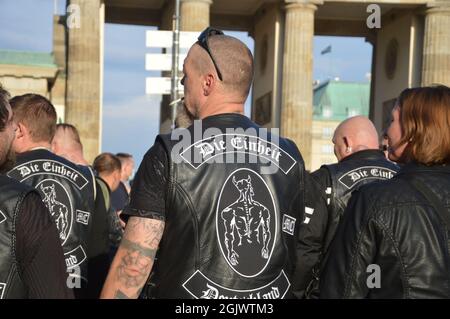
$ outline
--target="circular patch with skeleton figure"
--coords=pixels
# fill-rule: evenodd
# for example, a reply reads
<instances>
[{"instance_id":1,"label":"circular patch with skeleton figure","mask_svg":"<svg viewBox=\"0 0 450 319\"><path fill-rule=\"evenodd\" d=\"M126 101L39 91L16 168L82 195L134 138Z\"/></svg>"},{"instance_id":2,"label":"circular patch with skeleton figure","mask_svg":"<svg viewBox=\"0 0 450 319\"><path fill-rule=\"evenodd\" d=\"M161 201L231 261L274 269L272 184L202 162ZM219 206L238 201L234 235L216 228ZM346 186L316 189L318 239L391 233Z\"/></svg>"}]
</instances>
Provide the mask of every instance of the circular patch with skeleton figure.
<instances>
[{"instance_id":1,"label":"circular patch with skeleton figure","mask_svg":"<svg viewBox=\"0 0 450 319\"><path fill-rule=\"evenodd\" d=\"M216 223L217 237L223 256L234 271L244 277L254 277L260 274L265 269L271 258L278 229L278 221L275 203L272 193L263 178L257 173L252 170L243 168L232 172L224 183L219 196L216 214Z\"/></svg>"},{"instance_id":2,"label":"circular patch with skeleton figure","mask_svg":"<svg viewBox=\"0 0 450 319\"><path fill-rule=\"evenodd\" d=\"M69 236L71 230L73 219L73 206L68 192L60 182L52 179L45 179L35 186L36 188L42 196L44 203L48 209L57 227L59 237L63 245L65 244Z\"/></svg>"}]
</instances>

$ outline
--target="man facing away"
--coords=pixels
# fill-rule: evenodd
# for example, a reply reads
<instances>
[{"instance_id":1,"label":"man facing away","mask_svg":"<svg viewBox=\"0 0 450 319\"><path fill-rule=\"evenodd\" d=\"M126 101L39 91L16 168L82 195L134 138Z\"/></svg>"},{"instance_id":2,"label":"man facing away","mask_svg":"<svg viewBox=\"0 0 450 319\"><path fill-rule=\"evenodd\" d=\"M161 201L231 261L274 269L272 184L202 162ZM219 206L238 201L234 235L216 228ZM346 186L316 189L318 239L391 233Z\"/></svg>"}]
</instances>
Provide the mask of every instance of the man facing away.
<instances>
[{"instance_id":1,"label":"man facing away","mask_svg":"<svg viewBox=\"0 0 450 319\"><path fill-rule=\"evenodd\" d=\"M344 121L336 128L333 138L334 150L338 164L325 165L311 174L322 190L321 209L316 209L309 222L301 225L300 232L301 236L300 247L300 254L303 261L299 274L301 279L300 290L304 297L313 298L318 297L318 282L320 275L320 269L328 255L328 250L352 193L363 185L376 181L390 179L395 175L399 168L396 164L386 159L385 155L379 148L378 134L373 124L368 118L361 116L355 116Z\"/></svg>"},{"instance_id":2,"label":"man facing away","mask_svg":"<svg viewBox=\"0 0 450 319\"><path fill-rule=\"evenodd\" d=\"M83 146L80 139L78 131L75 126L67 123L57 123L54 136L52 140L51 147L53 153L62 157L76 164L80 165L89 166L89 164L84 157L83 152Z\"/></svg>"},{"instance_id":3,"label":"man facing away","mask_svg":"<svg viewBox=\"0 0 450 319\"><path fill-rule=\"evenodd\" d=\"M0 86L0 299L45 298L73 298L73 292L67 288L67 276L65 264L57 230L48 211L37 192L32 188L4 175L10 169L14 166L14 154L12 146L17 128L9 102L9 93Z\"/></svg>"},{"instance_id":4,"label":"man facing away","mask_svg":"<svg viewBox=\"0 0 450 319\"><path fill-rule=\"evenodd\" d=\"M145 286L144 295L151 298L282 298L292 297L291 283L297 266L296 246L299 224L303 217L304 177L305 173L303 159L294 143L268 133L244 116L244 105L253 79L253 59L250 51L242 42L215 29L207 28L200 36L197 43L191 46L183 68L184 101L186 109L198 120L188 128L174 131L172 135L159 135L150 150L146 153L132 186L130 205L122 213L129 217L124 235L102 292L102 298L137 298Z\"/></svg>"},{"instance_id":5,"label":"man facing away","mask_svg":"<svg viewBox=\"0 0 450 319\"><path fill-rule=\"evenodd\" d=\"M13 144L13 148L17 155L17 162L14 168L8 172L8 176L35 188L41 195L49 211L58 230L58 234L64 253L66 265L72 281L72 288L79 288L74 291L77 298L83 296L87 278L87 240L94 203L94 177L91 171L85 166L80 166L52 153L50 149L56 126L56 112L53 106L45 97L34 94L26 94L21 96L16 96L10 101L16 123L18 127Z\"/></svg>"}]
</instances>

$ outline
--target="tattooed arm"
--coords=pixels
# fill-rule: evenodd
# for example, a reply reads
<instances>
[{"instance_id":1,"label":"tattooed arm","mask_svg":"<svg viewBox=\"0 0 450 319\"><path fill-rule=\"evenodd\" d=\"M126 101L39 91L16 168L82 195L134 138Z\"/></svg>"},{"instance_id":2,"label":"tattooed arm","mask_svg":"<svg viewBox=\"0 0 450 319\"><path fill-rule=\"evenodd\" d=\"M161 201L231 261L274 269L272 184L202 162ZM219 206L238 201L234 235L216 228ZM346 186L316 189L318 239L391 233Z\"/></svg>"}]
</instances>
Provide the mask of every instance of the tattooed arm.
<instances>
[{"instance_id":1,"label":"tattooed arm","mask_svg":"<svg viewBox=\"0 0 450 319\"><path fill-rule=\"evenodd\" d=\"M147 218L135 217L131 217L128 222L125 231L124 236L112 264L101 294L101 299L125 299L138 297L148 277L153 266L154 259L164 228L164 222L160 220Z\"/></svg>"}]
</instances>

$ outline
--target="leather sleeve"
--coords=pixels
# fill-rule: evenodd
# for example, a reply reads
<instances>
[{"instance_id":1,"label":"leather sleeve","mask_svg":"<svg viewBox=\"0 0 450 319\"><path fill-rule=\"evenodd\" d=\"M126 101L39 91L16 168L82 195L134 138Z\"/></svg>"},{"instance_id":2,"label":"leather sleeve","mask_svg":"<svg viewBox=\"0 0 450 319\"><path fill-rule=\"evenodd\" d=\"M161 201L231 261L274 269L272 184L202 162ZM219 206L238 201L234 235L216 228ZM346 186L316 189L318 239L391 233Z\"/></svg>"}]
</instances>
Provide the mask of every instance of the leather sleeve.
<instances>
[{"instance_id":1,"label":"leather sleeve","mask_svg":"<svg viewBox=\"0 0 450 319\"><path fill-rule=\"evenodd\" d=\"M342 222L339 226L334 240L330 248L330 254L322 273L320 281L320 298L366 298L369 292L367 281L369 275L368 266L374 263L376 253L377 245L375 244L382 234L381 230L374 217L374 212L371 211L371 202L368 197L364 192L356 191L353 195L344 214Z\"/></svg>"},{"instance_id":2,"label":"leather sleeve","mask_svg":"<svg viewBox=\"0 0 450 319\"><path fill-rule=\"evenodd\" d=\"M327 205L320 194L320 189L309 173L305 173L305 211L304 218L301 222L299 230L299 239L297 244L298 264L297 270L294 279L294 293L297 298L304 298L307 289L314 279L313 272L313 268L319 264L323 249L324 238L328 221Z\"/></svg>"}]
</instances>

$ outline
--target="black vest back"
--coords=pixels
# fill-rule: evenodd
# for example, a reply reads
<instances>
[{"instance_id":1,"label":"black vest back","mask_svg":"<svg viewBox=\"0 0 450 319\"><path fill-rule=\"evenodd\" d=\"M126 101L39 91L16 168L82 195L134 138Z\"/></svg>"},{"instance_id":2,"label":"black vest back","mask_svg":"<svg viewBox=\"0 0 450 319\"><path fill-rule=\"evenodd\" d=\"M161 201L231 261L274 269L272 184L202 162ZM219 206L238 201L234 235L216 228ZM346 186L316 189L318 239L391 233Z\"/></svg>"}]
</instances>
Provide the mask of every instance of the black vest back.
<instances>
[{"instance_id":1,"label":"black vest back","mask_svg":"<svg viewBox=\"0 0 450 319\"><path fill-rule=\"evenodd\" d=\"M166 298L286 298L292 296L290 287L296 263L295 247L299 224L303 219L304 163L295 144L285 139L280 139L262 130L247 118L237 114L223 114L209 117L203 120L200 129L196 126L174 132L175 141L168 135L157 136L169 155L169 186L166 203L165 229L150 280L149 297Z\"/></svg>"},{"instance_id":2,"label":"black vest back","mask_svg":"<svg viewBox=\"0 0 450 319\"><path fill-rule=\"evenodd\" d=\"M81 277L82 281L87 282L87 257L88 249L87 244L91 218L94 207L94 176L88 167L75 164L44 149L39 149L20 154L17 158L16 166L7 175L38 190L57 227L64 254L66 266L70 275L75 278Z\"/></svg>"},{"instance_id":3,"label":"black vest back","mask_svg":"<svg viewBox=\"0 0 450 319\"><path fill-rule=\"evenodd\" d=\"M28 294L27 289L21 279L18 270L18 262L15 255L16 250L15 245L16 240L15 227L21 204L25 196L33 190L33 189L21 184L14 180L0 174L0 264L0 299L20 299L27 298Z\"/></svg>"},{"instance_id":4,"label":"black vest back","mask_svg":"<svg viewBox=\"0 0 450 319\"><path fill-rule=\"evenodd\" d=\"M396 174L399 169L398 165L386 159L384 155L381 151L373 150L365 150L351 155L348 159L344 160L339 163L330 165L323 165L328 169L332 184L332 192L330 205L331 211L329 217L328 229L325 242L328 246L334 236L335 232L347 206L349 200L353 192L364 185L374 181L390 179Z\"/></svg>"}]
</instances>

